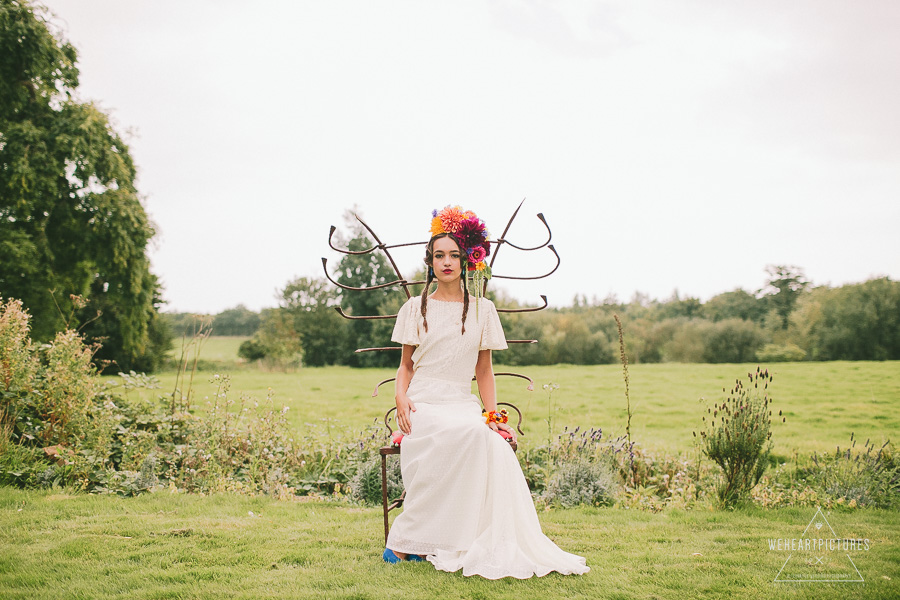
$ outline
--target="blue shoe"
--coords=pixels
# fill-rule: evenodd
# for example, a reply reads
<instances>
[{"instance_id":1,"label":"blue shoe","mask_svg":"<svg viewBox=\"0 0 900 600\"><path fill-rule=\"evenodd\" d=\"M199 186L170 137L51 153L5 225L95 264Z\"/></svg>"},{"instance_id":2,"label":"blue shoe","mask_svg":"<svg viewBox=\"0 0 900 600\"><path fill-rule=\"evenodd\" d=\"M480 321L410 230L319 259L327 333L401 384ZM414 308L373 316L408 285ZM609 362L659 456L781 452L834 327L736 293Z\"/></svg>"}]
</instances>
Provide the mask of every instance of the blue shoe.
<instances>
[{"instance_id":1,"label":"blue shoe","mask_svg":"<svg viewBox=\"0 0 900 600\"><path fill-rule=\"evenodd\" d=\"M401 562L401 560L391 549L385 548L383 555L383 560L388 563L393 564Z\"/></svg>"},{"instance_id":2,"label":"blue shoe","mask_svg":"<svg viewBox=\"0 0 900 600\"><path fill-rule=\"evenodd\" d=\"M406 559L407 561L414 562L422 562L425 560L422 556L414 554L409 554Z\"/></svg>"}]
</instances>

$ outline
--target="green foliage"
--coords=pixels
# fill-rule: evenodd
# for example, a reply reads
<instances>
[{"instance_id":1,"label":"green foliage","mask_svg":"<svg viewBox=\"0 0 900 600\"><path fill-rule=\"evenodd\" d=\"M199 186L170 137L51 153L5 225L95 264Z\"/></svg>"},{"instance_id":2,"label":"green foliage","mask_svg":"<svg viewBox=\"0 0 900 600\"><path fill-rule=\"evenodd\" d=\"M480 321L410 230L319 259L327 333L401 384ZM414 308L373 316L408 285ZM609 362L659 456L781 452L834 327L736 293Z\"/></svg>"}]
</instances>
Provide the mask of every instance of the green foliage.
<instances>
[{"instance_id":1,"label":"green foliage","mask_svg":"<svg viewBox=\"0 0 900 600\"><path fill-rule=\"evenodd\" d=\"M391 366L397 364L399 358L396 354L388 352L376 352L356 353L355 349L389 345L393 321L367 320L349 320L346 330L345 364L356 367ZM378 251L366 254L350 254L344 255L335 271L336 281L345 286L355 288L373 288L396 279L396 275L384 254ZM405 294L395 288L383 288L364 291L342 290L339 303L350 316L367 316L384 314L382 307L391 299L405 299ZM373 243L364 227L348 212L345 216L351 238L347 242L343 236L337 236L341 246L352 252L359 252L371 248Z\"/></svg>"},{"instance_id":2,"label":"green foliage","mask_svg":"<svg viewBox=\"0 0 900 600\"><path fill-rule=\"evenodd\" d=\"M719 321L714 323L704 340L703 362L716 363L734 363L749 362L755 359L757 352L764 340L764 334L758 325L752 322L733 318Z\"/></svg>"},{"instance_id":3,"label":"green foliage","mask_svg":"<svg viewBox=\"0 0 900 600\"><path fill-rule=\"evenodd\" d=\"M125 142L114 130L106 114L92 104L72 100L79 83L75 49L50 24L45 9L25 2L0 3L0 219L0 289L6 297L19 298L35 317L31 334L36 341L47 342L64 329L78 327L88 339L104 341L96 360L113 360L123 369L158 367L169 339L154 318L160 305L158 280L150 273L146 247L154 233L134 185L136 171Z\"/></svg>"},{"instance_id":4,"label":"green foliage","mask_svg":"<svg viewBox=\"0 0 900 600\"><path fill-rule=\"evenodd\" d=\"M779 317L781 329L787 329L790 316L804 290L810 285L801 268L795 266L779 265L768 265L765 270L769 274L764 291L768 292L764 299L772 306Z\"/></svg>"},{"instance_id":5,"label":"green foliage","mask_svg":"<svg viewBox=\"0 0 900 600\"><path fill-rule=\"evenodd\" d=\"M763 346L756 354L756 360L766 363L777 362L794 362L803 360L807 353L801 348L795 344L789 343L782 345L769 343Z\"/></svg>"},{"instance_id":6,"label":"green foliage","mask_svg":"<svg viewBox=\"0 0 900 600\"><path fill-rule=\"evenodd\" d=\"M242 304L240 304L233 308L224 310L213 317L212 328L212 335L221 336L252 336L259 329L261 322L261 318L259 313L252 311Z\"/></svg>"},{"instance_id":7,"label":"green foliage","mask_svg":"<svg viewBox=\"0 0 900 600\"><path fill-rule=\"evenodd\" d=\"M362 463L354 476L348 484L353 498L358 502L368 505L380 505L382 500L381 471L381 456L374 456ZM403 491L403 484L399 456L389 457L386 463L387 485L387 492L389 502L399 498Z\"/></svg>"},{"instance_id":8,"label":"green foliage","mask_svg":"<svg viewBox=\"0 0 900 600\"><path fill-rule=\"evenodd\" d=\"M856 442L851 434L851 445L843 451L839 447L831 454L821 456L813 455L813 466L807 469L807 481L833 499L842 499L853 507L858 506L863 507L870 506L890 508L900 502L900 458L888 440L877 451L874 443L867 439L862 450L855 450Z\"/></svg>"},{"instance_id":9,"label":"green foliage","mask_svg":"<svg viewBox=\"0 0 900 600\"><path fill-rule=\"evenodd\" d=\"M837 288L817 288L801 301L793 323L799 337L805 341L811 357L815 360L892 360L900 358L900 283L886 278L877 278L858 284L847 285Z\"/></svg>"},{"instance_id":10,"label":"green foliage","mask_svg":"<svg viewBox=\"0 0 900 600\"><path fill-rule=\"evenodd\" d=\"M347 351L347 322L333 309L339 302L339 293L323 278L308 278L302 277L289 282L281 292L279 312L282 318L299 337L304 366L321 366L333 364L343 364ZM275 313L267 312L264 317L264 329L268 319L275 319Z\"/></svg>"},{"instance_id":11,"label":"green foliage","mask_svg":"<svg viewBox=\"0 0 900 600\"><path fill-rule=\"evenodd\" d=\"M614 468L602 462L580 461L562 463L554 470L547 484L542 498L549 503L565 508L581 505L598 506L608 506L613 504L620 485L618 473Z\"/></svg>"},{"instance_id":12,"label":"green foliage","mask_svg":"<svg viewBox=\"0 0 900 600\"><path fill-rule=\"evenodd\" d=\"M766 301L755 296L741 289L719 294L703 304L701 313L706 318L715 322L727 319L740 319L757 323L762 323L766 313Z\"/></svg>"},{"instance_id":13,"label":"green foliage","mask_svg":"<svg viewBox=\"0 0 900 600\"><path fill-rule=\"evenodd\" d=\"M767 389L772 377L767 370L763 371L758 367L755 373L749 373L746 386L741 380L737 380L729 395L722 403L707 409L707 415L702 416L707 428L699 433L704 454L722 469L723 481L718 490L718 496L723 505L732 506L745 499L753 486L758 483L767 465L772 446L770 429L772 412L770 408L771 400Z\"/></svg>"}]
</instances>

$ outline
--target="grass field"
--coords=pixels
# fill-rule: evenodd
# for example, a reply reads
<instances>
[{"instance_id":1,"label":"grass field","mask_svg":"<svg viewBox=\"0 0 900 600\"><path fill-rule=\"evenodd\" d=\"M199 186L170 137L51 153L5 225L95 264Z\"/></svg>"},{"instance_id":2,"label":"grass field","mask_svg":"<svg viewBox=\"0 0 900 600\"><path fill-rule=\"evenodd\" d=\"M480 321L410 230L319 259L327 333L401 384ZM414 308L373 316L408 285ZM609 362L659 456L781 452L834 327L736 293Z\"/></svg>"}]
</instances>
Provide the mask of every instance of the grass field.
<instances>
[{"instance_id":1,"label":"grass field","mask_svg":"<svg viewBox=\"0 0 900 600\"><path fill-rule=\"evenodd\" d=\"M549 575L541 579L492 581L439 572L427 564L386 565L379 556L383 545L379 509L352 507L333 502L287 502L225 494L209 497L159 493L127 499L0 488L0 598L9 599L315 598L319 599L592 598L741 598L745 600L768 598L892 598L900 594L900 547L898 543L898 513L879 510L832 513L827 520L841 537L869 539L869 550L855 552L852 558L866 583L773 583L788 554L768 549L768 538L799 537L814 513L813 509L746 510L737 512L671 511L656 514L612 509L584 508L541 512L543 531L566 549L586 557L592 571L584 576Z\"/></svg>"},{"instance_id":2,"label":"grass field","mask_svg":"<svg viewBox=\"0 0 900 600\"><path fill-rule=\"evenodd\" d=\"M863 441L868 437L880 443L900 432L900 362L872 362L778 363L766 365L775 375L771 389L775 410L782 410L788 422L773 424L774 453L784 457L803 456L848 445L851 432ZM276 403L289 406L288 418L299 429L310 423L329 426L335 433L348 435L369 425L393 405L393 383L383 385L377 397L371 395L377 382L395 376L392 369L354 369L343 367L300 369L292 373L262 371L236 363L236 349L245 338L210 338L203 348L201 359L219 362L219 372L232 376L231 397L238 402L242 393L261 401L272 387ZM745 377L757 364L665 364L636 364L629 367L633 439L649 450L676 453L689 451L706 405L723 398L722 388L730 389L737 378ZM498 377L498 400L516 403L526 415L524 443L536 443L547 436L548 398L541 385L552 382L561 386L553 394L553 420L556 433L565 426L600 427L611 437L625 432L626 412L621 365L578 366L560 365L509 369L533 378L536 390L529 392L523 379ZM209 381L214 371L200 371L194 378L195 406L201 409L217 388ZM175 372L160 374L161 389L141 394L173 393ZM508 368L497 365L497 373Z\"/></svg>"},{"instance_id":3,"label":"grass field","mask_svg":"<svg viewBox=\"0 0 900 600\"><path fill-rule=\"evenodd\" d=\"M491 581L438 572L427 564L386 565L379 556L383 545L380 509L361 507L337 500L286 501L232 494L205 496L158 492L133 498L0 488L0 599L111 598L314 598L318 599L517 598L691 599L696 598L900 598L900 511L875 509L826 511L829 523L840 537L868 539L868 550L854 552L852 559L865 583L773 583L788 555L768 548L769 538L800 538L816 511L812 508L713 510L669 509L656 513L614 508L584 508L542 511L539 516L545 533L567 550L585 556L592 571L584 576ZM773 426L775 451L786 459L847 445L850 434L882 440L900 433L900 363L775 363L773 396L789 422ZM393 385L384 385L377 399L370 396L376 382L394 376L390 369L357 370L346 368L302 369L294 373L265 372L235 362L234 353L242 338L210 339L202 359L217 362L232 378L231 397L238 401L241 393L261 401L272 387L276 403L288 405L292 425L300 431L325 425L336 435L353 435L393 405ZM663 364L630 367L634 438L645 447L667 453L689 452L700 417L703 397L711 402L755 365L697 365ZM609 436L625 431L624 386L618 364L592 367L559 366L516 369L534 378L536 391L527 393L523 380L500 378L499 399L516 402L527 414L525 444L543 442L547 433L548 400L540 385L553 381L561 387L553 394L555 431L566 425L601 426ZM215 392L209 370L194 377L195 403L200 409ZM133 390L134 394L172 393L175 373L160 375L162 390Z\"/></svg>"}]
</instances>

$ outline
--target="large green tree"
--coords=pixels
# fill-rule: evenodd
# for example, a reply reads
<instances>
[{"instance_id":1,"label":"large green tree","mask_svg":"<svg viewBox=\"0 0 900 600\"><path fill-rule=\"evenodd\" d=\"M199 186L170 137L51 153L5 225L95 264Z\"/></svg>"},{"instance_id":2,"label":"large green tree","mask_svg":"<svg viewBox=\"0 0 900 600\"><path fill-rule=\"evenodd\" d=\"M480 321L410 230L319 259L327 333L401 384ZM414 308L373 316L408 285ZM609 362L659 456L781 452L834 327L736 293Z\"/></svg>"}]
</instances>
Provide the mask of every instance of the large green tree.
<instances>
[{"instance_id":1,"label":"large green tree","mask_svg":"<svg viewBox=\"0 0 900 600\"><path fill-rule=\"evenodd\" d=\"M393 320L351 320L347 331L346 364L360 367L393 366L399 362L399 353L386 351L361 353L354 352L358 348L396 345L390 342ZM365 254L348 254L343 256L334 274L337 282L348 287L361 288L375 287L396 279L396 275L383 252L376 251ZM340 301L345 312L353 316L372 316L386 313L388 308L398 308L406 298L398 286L364 291L341 290ZM338 243L349 251L358 252L371 248L374 244L364 228L349 210L344 216L350 237L348 242L344 236L338 236Z\"/></svg>"},{"instance_id":2,"label":"large green tree","mask_svg":"<svg viewBox=\"0 0 900 600\"><path fill-rule=\"evenodd\" d=\"M146 249L154 233L135 187L135 167L126 144L113 128L107 115L92 103L77 101L78 75L76 50L51 23L46 8L26 1L0 0L0 295L21 299L33 316L32 336L45 341L65 327L78 327L87 338L104 344L96 357L116 362L119 369L153 370L161 361L168 339L157 309L161 302L159 281L150 272Z\"/></svg>"}]
</instances>

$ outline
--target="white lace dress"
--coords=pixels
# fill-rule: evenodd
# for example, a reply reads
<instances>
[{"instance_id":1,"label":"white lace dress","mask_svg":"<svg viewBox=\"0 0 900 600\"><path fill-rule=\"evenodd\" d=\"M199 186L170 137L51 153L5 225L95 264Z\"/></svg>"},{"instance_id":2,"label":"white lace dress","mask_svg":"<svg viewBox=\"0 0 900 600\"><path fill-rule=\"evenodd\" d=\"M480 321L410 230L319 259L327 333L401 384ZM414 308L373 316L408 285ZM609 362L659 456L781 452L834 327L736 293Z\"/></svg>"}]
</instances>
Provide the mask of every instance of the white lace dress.
<instances>
[{"instance_id":1,"label":"white lace dress","mask_svg":"<svg viewBox=\"0 0 900 600\"><path fill-rule=\"evenodd\" d=\"M525 478L514 452L505 440L485 424L478 398L471 393L471 382L480 349L502 350L508 347L494 306L488 299L470 299L465 335L461 335L462 302L427 301L428 332L424 331L420 297L413 297L400 310L392 337L394 342L417 346L413 354L414 374L407 392L417 411L411 413L411 432L402 440L401 467L406 494L403 512L393 521L386 547L395 551L424 555L437 569L494 579L510 576L522 579L555 571L564 574L582 574L589 571L584 558L564 551L543 534Z\"/></svg>"}]
</instances>

